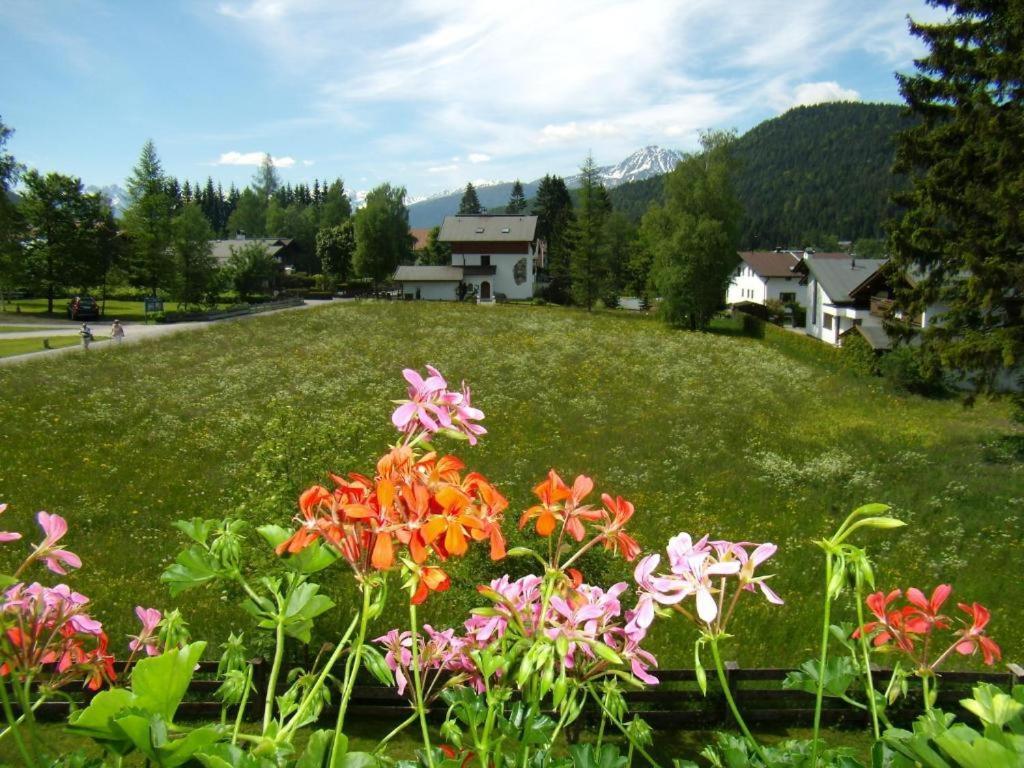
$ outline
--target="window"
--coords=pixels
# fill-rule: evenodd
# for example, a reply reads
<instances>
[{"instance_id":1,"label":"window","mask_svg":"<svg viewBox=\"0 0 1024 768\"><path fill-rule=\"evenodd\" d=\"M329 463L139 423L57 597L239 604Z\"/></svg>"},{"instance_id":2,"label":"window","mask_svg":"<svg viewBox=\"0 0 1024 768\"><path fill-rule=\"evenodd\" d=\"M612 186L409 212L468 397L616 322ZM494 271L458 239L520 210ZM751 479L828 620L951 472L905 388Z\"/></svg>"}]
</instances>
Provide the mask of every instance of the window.
<instances>
[{"instance_id":1,"label":"window","mask_svg":"<svg viewBox=\"0 0 1024 768\"><path fill-rule=\"evenodd\" d=\"M483 255L480 257L481 261L481 266L491 266L491 255Z\"/></svg>"},{"instance_id":2,"label":"window","mask_svg":"<svg viewBox=\"0 0 1024 768\"><path fill-rule=\"evenodd\" d=\"M833 326L833 316L827 313L823 313L823 327L826 329L831 330Z\"/></svg>"},{"instance_id":3,"label":"window","mask_svg":"<svg viewBox=\"0 0 1024 768\"><path fill-rule=\"evenodd\" d=\"M481 234L485 231L483 227L479 227L475 229L475 233L477 234Z\"/></svg>"},{"instance_id":4,"label":"window","mask_svg":"<svg viewBox=\"0 0 1024 768\"><path fill-rule=\"evenodd\" d=\"M505 227L501 229L501 233L505 234L509 234L510 233L510 229L509 227Z\"/></svg>"},{"instance_id":5,"label":"window","mask_svg":"<svg viewBox=\"0 0 1024 768\"><path fill-rule=\"evenodd\" d=\"M784 303L791 303L795 302L796 298L795 292L780 292L780 301Z\"/></svg>"}]
</instances>

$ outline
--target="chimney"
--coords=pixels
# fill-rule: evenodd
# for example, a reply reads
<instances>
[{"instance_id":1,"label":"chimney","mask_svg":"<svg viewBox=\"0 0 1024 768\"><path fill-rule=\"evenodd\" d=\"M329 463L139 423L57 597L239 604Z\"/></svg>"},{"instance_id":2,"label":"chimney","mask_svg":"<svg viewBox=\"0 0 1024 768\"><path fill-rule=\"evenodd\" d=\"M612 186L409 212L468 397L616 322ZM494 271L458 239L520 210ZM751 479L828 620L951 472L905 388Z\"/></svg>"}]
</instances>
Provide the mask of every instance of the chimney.
<instances>
[{"instance_id":1,"label":"chimney","mask_svg":"<svg viewBox=\"0 0 1024 768\"><path fill-rule=\"evenodd\" d=\"M851 255L851 264L850 266L851 270L852 270L856 269L856 262L855 255Z\"/></svg>"}]
</instances>

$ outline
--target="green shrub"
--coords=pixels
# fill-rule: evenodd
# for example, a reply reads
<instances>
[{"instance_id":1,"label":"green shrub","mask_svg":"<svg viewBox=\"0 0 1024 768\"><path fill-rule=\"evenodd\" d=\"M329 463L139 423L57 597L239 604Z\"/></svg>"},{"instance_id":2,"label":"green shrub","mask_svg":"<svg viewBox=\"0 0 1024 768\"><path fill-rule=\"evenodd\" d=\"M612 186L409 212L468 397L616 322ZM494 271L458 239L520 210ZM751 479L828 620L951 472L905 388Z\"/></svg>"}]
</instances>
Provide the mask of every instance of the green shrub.
<instances>
[{"instance_id":1,"label":"green shrub","mask_svg":"<svg viewBox=\"0 0 1024 768\"><path fill-rule=\"evenodd\" d=\"M935 359L919 348L900 346L883 356L878 365L881 374L889 383L898 389L915 394L928 395L941 394L945 388L941 367Z\"/></svg>"},{"instance_id":2,"label":"green shrub","mask_svg":"<svg viewBox=\"0 0 1024 768\"><path fill-rule=\"evenodd\" d=\"M877 375L879 371L879 362L878 355L867 340L859 333L849 333L844 337L841 349L841 361L844 368L863 375Z\"/></svg>"}]
</instances>

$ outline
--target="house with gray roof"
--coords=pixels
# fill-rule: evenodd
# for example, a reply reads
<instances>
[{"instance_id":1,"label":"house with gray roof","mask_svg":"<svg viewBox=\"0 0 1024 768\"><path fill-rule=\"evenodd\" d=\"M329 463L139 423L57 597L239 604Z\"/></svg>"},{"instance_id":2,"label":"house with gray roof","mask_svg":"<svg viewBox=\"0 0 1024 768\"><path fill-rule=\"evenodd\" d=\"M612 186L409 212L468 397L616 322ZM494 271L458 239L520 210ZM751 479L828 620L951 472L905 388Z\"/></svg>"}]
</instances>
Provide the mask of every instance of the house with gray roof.
<instances>
[{"instance_id":1,"label":"house with gray roof","mask_svg":"<svg viewBox=\"0 0 1024 768\"><path fill-rule=\"evenodd\" d=\"M211 249L211 254L220 268L227 264L234 252L244 246L256 243L262 245L269 256L273 257L282 268L291 267L292 244L294 239L288 238L248 238L243 235L232 239L216 240L210 241Z\"/></svg>"},{"instance_id":2,"label":"house with gray roof","mask_svg":"<svg viewBox=\"0 0 1024 768\"><path fill-rule=\"evenodd\" d=\"M864 327L862 334L875 346L884 337L883 315L871 312L871 297L858 289L876 275L887 260L881 259L858 259L852 255L845 258L807 253L796 269L804 276L808 303L806 333L836 346L841 346L843 334L857 327Z\"/></svg>"},{"instance_id":3,"label":"house with gray roof","mask_svg":"<svg viewBox=\"0 0 1024 768\"><path fill-rule=\"evenodd\" d=\"M482 303L493 302L497 296L512 299L527 299L533 296L538 249L536 216L485 214L446 216L437 240L449 243L452 249L451 264L444 266L400 266L393 277L405 295L416 299L455 300L459 297L460 283Z\"/></svg>"}]
</instances>

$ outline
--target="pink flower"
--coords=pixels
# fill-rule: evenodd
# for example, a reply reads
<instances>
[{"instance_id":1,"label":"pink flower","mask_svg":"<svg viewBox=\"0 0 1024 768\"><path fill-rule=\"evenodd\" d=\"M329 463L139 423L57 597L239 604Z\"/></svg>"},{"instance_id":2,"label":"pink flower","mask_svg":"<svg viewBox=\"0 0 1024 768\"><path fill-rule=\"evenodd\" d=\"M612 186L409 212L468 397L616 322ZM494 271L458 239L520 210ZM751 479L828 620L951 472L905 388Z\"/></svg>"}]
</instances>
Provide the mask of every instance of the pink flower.
<instances>
[{"instance_id":1,"label":"pink flower","mask_svg":"<svg viewBox=\"0 0 1024 768\"><path fill-rule=\"evenodd\" d=\"M130 636L129 649L134 653L143 648L148 656L154 656L159 655L160 651L156 630L162 618L162 613L158 609L136 606L135 613L142 626L138 635Z\"/></svg>"},{"instance_id":2,"label":"pink flower","mask_svg":"<svg viewBox=\"0 0 1024 768\"><path fill-rule=\"evenodd\" d=\"M963 655L970 655L981 649L983 656L983 660L986 665L991 665L997 660L1001 659L1001 650L998 644L985 634L985 628L990 619L990 612L982 605L976 602L969 605L958 602L959 609L968 615L972 623L957 632L957 636L962 638L956 645L956 651Z\"/></svg>"},{"instance_id":3,"label":"pink flower","mask_svg":"<svg viewBox=\"0 0 1024 768\"><path fill-rule=\"evenodd\" d=\"M735 552L741 564L739 577L744 589L753 592L756 586L768 601L777 605L781 605L785 602L765 583L771 576L754 576L755 568L773 556L778 547L772 543L764 543L757 546L749 556L744 548L737 546Z\"/></svg>"},{"instance_id":4,"label":"pink flower","mask_svg":"<svg viewBox=\"0 0 1024 768\"><path fill-rule=\"evenodd\" d=\"M379 644L386 649L385 662L394 675L398 694L402 695L408 682L406 672L412 662L412 637L409 631L401 632L397 629L393 629L384 635L375 639L374 642Z\"/></svg>"},{"instance_id":5,"label":"pink flower","mask_svg":"<svg viewBox=\"0 0 1024 768\"><path fill-rule=\"evenodd\" d=\"M56 547L56 545L69 529L66 520L58 515L40 511L37 516L37 521L45 535L44 541L38 545L31 559L42 559L49 570L60 575L66 575L65 567L70 568L81 568L81 559L72 552Z\"/></svg>"},{"instance_id":6,"label":"pink flower","mask_svg":"<svg viewBox=\"0 0 1024 768\"><path fill-rule=\"evenodd\" d=\"M428 377L424 378L416 370L404 369L403 376L409 384L408 399L398 401L398 406L392 414L392 423L401 432L411 435L420 430L432 434L445 429L459 431L466 435L470 444L475 445L478 436L486 433L486 429L474 422L484 419L484 413L471 405L471 391L463 381L461 392L449 391L447 382L436 368L427 364Z\"/></svg>"},{"instance_id":7,"label":"pink flower","mask_svg":"<svg viewBox=\"0 0 1024 768\"><path fill-rule=\"evenodd\" d=\"M0 543L5 543L21 539L22 535L16 532L10 532L0 531ZM8 505L5 503L0 505L0 514L2 514L6 509Z\"/></svg>"}]
</instances>

